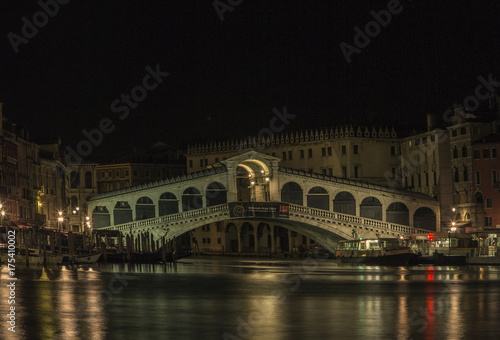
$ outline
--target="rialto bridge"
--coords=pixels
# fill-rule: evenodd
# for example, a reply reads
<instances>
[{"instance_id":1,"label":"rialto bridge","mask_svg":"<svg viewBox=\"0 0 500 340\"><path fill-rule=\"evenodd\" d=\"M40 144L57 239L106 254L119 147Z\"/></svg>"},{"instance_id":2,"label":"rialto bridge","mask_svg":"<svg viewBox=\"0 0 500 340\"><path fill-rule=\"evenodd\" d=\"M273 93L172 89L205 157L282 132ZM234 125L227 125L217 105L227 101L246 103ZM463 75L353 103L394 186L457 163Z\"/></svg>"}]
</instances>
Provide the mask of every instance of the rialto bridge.
<instances>
[{"instance_id":1,"label":"rialto bridge","mask_svg":"<svg viewBox=\"0 0 500 340\"><path fill-rule=\"evenodd\" d=\"M273 250L277 247L275 240L276 234L284 229L306 236L330 250L338 239L396 237L435 231L440 224L439 204L436 200L424 194L394 189L358 181L278 167L280 159L253 151L220 162L219 166L184 176L101 194L89 200L89 209L92 213L92 228L103 230L119 230L125 235L142 236L146 234L154 240L170 240L198 227L216 223L227 233L227 243L236 243L239 251L246 235L251 232L256 251L263 241Z\"/></svg>"}]
</instances>

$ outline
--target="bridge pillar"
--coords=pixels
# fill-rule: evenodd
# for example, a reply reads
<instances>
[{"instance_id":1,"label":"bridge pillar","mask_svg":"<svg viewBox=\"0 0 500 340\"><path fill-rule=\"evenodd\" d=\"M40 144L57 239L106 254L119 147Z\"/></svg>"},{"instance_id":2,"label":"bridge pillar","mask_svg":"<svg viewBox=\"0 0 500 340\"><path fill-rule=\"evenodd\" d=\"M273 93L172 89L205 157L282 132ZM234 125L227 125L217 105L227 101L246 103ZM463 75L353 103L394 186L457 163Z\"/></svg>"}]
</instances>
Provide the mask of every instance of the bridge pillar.
<instances>
[{"instance_id":1,"label":"bridge pillar","mask_svg":"<svg viewBox=\"0 0 500 340\"><path fill-rule=\"evenodd\" d=\"M257 253L259 252L260 238L259 238L257 230L255 230L254 233L254 252Z\"/></svg>"},{"instance_id":2,"label":"bridge pillar","mask_svg":"<svg viewBox=\"0 0 500 340\"><path fill-rule=\"evenodd\" d=\"M242 249L241 243L242 243L241 231L239 232L238 233L238 252L241 253Z\"/></svg>"},{"instance_id":3,"label":"bridge pillar","mask_svg":"<svg viewBox=\"0 0 500 340\"><path fill-rule=\"evenodd\" d=\"M294 242L292 240L292 232L289 228L288 230L288 245L289 251L290 253L293 249L293 246Z\"/></svg>"},{"instance_id":4,"label":"bridge pillar","mask_svg":"<svg viewBox=\"0 0 500 340\"><path fill-rule=\"evenodd\" d=\"M414 216L416 209L413 204L412 205L408 207L409 211L409 225L410 227L414 227Z\"/></svg>"}]
</instances>

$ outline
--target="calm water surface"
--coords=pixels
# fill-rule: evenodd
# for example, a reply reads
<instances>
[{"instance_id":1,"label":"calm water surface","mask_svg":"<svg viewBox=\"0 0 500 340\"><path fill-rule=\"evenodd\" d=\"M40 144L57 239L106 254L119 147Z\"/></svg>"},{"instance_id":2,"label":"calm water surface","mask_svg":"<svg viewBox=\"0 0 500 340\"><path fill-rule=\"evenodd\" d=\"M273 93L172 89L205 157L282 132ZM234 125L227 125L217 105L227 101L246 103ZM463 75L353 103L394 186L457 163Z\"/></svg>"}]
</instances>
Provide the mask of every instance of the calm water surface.
<instances>
[{"instance_id":1,"label":"calm water surface","mask_svg":"<svg viewBox=\"0 0 500 340\"><path fill-rule=\"evenodd\" d=\"M8 301L10 277L5 266L1 267L0 307L1 315L0 339L271 339L500 339L500 267L376 267L345 265L326 260L299 260L291 261L215 258L189 258L175 265L104 265L80 268L26 269L16 271L16 334L8 330Z\"/></svg>"}]
</instances>

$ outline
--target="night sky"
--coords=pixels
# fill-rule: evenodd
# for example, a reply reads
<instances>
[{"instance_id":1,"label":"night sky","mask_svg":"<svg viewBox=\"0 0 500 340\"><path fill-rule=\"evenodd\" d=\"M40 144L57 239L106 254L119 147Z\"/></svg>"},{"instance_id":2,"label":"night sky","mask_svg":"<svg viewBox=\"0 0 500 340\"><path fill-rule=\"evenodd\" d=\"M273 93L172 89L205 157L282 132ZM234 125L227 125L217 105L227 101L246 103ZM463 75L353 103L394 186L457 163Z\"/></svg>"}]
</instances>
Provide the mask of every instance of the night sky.
<instances>
[{"instance_id":1,"label":"night sky","mask_svg":"<svg viewBox=\"0 0 500 340\"><path fill-rule=\"evenodd\" d=\"M47 140L61 137L64 144L74 147L84 138L82 131L95 129L106 118L112 122L115 130L103 136L103 142L94 148L91 159L122 149L150 144L158 140L183 148L190 142L256 135L260 129L268 127L275 108L287 107L287 113L297 115L286 128L290 130L344 124L396 125L403 129L424 127L426 114L431 113L441 116L446 109L474 94L478 76L500 78L500 1L401 1L398 13L392 14L389 23L347 62L339 45L344 42L355 47L355 26L362 28L375 18L369 12L387 10L389 1L281 1L219 0L223 4L234 3L221 20L212 1L126 1L62 0L54 17L37 15L41 23L37 33L30 38L23 37L23 17L33 24L33 15L43 10L37 1L3 0L0 5L0 101L4 103L4 117L29 129L33 140ZM111 107L112 103L142 84L148 67L154 70L158 64L161 71L170 73L126 114ZM17 44L17 54L10 40L15 35L27 40ZM56 0L41 0L51 4Z\"/></svg>"}]
</instances>

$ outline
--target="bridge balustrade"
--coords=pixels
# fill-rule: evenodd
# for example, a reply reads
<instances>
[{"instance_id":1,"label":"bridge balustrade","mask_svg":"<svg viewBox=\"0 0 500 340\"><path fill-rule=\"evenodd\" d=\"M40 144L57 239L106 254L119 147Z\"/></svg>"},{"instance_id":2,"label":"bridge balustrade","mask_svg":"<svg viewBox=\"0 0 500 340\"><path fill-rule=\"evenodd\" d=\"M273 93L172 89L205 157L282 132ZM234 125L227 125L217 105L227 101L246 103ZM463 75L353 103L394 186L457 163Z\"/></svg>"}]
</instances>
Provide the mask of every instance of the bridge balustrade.
<instances>
[{"instance_id":1,"label":"bridge balustrade","mask_svg":"<svg viewBox=\"0 0 500 340\"><path fill-rule=\"evenodd\" d=\"M372 227L380 229L390 230L395 232L409 234L421 234L428 233L428 230L420 229L367 218L323 210L289 203L290 212L299 215L305 215L306 218L315 217L343 222L354 223L366 227ZM102 228L103 230L110 229L124 231L128 231L132 229L141 228L152 226L164 225L175 222L209 215L224 212L229 213L229 205L227 203L219 205L187 211L169 215L138 221Z\"/></svg>"}]
</instances>

